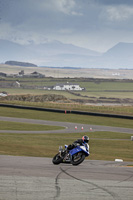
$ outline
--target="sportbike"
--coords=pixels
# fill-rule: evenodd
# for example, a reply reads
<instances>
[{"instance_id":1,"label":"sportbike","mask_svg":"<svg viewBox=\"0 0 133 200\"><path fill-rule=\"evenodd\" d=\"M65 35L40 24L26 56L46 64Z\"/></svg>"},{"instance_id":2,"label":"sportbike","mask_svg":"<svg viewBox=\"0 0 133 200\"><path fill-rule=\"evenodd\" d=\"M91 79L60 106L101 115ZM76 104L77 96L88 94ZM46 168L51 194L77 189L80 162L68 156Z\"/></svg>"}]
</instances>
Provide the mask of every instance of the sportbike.
<instances>
[{"instance_id":1,"label":"sportbike","mask_svg":"<svg viewBox=\"0 0 133 200\"><path fill-rule=\"evenodd\" d=\"M61 163L68 163L74 165L78 165L84 161L85 157L89 156L89 145L86 143L82 143L82 145L78 145L73 148L73 149L68 151L67 149L68 145L65 145L65 146L64 150L61 145L59 148L59 152L54 156L52 161L53 163L53 164L57 165Z\"/></svg>"}]
</instances>

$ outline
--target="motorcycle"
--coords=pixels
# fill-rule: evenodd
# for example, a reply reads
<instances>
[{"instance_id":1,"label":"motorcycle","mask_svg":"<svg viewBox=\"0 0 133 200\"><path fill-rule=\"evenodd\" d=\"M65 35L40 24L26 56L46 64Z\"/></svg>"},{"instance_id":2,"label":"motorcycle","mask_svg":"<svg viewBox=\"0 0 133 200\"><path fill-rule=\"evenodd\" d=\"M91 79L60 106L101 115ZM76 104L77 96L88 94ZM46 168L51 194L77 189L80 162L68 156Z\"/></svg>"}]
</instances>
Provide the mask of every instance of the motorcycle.
<instances>
[{"instance_id":1,"label":"motorcycle","mask_svg":"<svg viewBox=\"0 0 133 200\"><path fill-rule=\"evenodd\" d=\"M68 151L67 149L68 145L65 145L65 149L63 149L61 145L59 148L59 152L54 156L52 160L53 164L57 165L61 163L66 163L74 165L78 165L84 161L85 157L89 156L89 145L86 143L82 143L82 145L78 145L73 148L73 149Z\"/></svg>"}]
</instances>

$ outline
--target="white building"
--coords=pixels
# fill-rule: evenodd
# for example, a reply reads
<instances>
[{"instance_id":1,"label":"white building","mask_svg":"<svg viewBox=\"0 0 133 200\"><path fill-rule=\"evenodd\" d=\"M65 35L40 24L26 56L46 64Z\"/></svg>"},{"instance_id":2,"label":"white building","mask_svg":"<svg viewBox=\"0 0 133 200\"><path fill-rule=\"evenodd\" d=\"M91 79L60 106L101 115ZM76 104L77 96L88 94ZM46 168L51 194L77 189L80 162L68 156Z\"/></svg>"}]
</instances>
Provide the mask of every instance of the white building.
<instances>
[{"instance_id":1,"label":"white building","mask_svg":"<svg viewBox=\"0 0 133 200\"><path fill-rule=\"evenodd\" d=\"M53 90L70 90L73 91L71 90L80 91L85 89L83 88L81 88L78 84L66 83L64 84L55 84L57 85L53 87Z\"/></svg>"},{"instance_id":2,"label":"white building","mask_svg":"<svg viewBox=\"0 0 133 200\"><path fill-rule=\"evenodd\" d=\"M0 96L3 97L5 97L9 95L5 92L0 92Z\"/></svg>"}]
</instances>

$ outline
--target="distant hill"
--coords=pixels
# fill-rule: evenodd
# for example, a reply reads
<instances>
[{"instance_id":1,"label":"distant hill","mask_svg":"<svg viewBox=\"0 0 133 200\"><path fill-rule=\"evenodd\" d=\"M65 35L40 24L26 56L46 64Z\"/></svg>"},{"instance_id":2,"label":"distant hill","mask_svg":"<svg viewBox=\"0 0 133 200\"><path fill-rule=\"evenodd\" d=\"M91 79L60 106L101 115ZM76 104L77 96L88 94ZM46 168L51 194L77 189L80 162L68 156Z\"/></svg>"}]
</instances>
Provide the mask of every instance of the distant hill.
<instances>
[{"instance_id":1,"label":"distant hill","mask_svg":"<svg viewBox=\"0 0 133 200\"><path fill-rule=\"evenodd\" d=\"M33 62L30 60L34 55L23 45L21 45L10 41L4 40L0 40L0 63L4 62L8 60L18 60L26 62Z\"/></svg>"},{"instance_id":2,"label":"distant hill","mask_svg":"<svg viewBox=\"0 0 133 200\"><path fill-rule=\"evenodd\" d=\"M106 64L106 65L110 66L109 65L113 67L113 66L119 68L123 68L127 69L125 68L133 69L133 43L123 43L121 42L119 43L113 47L103 54L102 58Z\"/></svg>"},{"instance_id":3,"label":"distant hill","mask_svg":"<svg viewBox=\"0 0 133 200\"><path fill-rule=\"evenodd\" d=\"M34 63L40 66L62 67L87 67L88 60L89 56L99 56L102 54L101 53L91 50L84 48L79 47L71 44L66 44L56 41L48 42L40 44L35 44L31 43L28 45L21 45L10 41L4 40L0 40L0 63L5 63L5 61L10 60L19 60L23 62L27 62Z\"/></svg>"},{"instance_id":4,"label":"distant hill","mask_svg":"<svg viewBox=\"0 0 133 200\"><path fill-rule=\"evenodd\" d=\"M32 44L32 43L28 45L25 45L27 46L25 47L31 51L33 51L34 49L35 52L40 54L44 56L45 54L46 56L53 55L58 55L62 54L63 55L67 54L76 55L82 55L93 56L97 56L101 55L101 53L85 48L80 47L70 44L65 44L58 41L51 41L53 42L48 42L40 44Z\"/></svg>"},{"instance_id":5,"label":"distant hill","mask_svg":"<svg viewBox=\"0 0 133 200\"><path fill-rule=\"evenodd\" d=\"M22 66L27 67L39 67L37 65L30 63L25 62L11 61L6 61L5 64L10 65Z\"/></svg>"},{"instance_id":6,"label":"distant hill","mask_svg":"<svg viewBox=\"0 0 133 200\"><path fill-rule=\"evenodd\" d=\"M42 44L35 44L31 43L27 45L22 45L12 42L5 40L0 40L0 63L5 63L5 61L10 60L17 60L28 63L34 63L39 66L57 67L86 68L118 68L133 69L133 43L119 43L110 49L106 52L101 54L101 53L84 48L79 47L71 44L65 44L58 41L47 42Z\"/></svg>"},{"instance_id":7,"label":"distant hill","mask_svg":"<svg viewBox=\"0 0 133 200\"><path fill-rule=\"evenodd\" d=\"M119 43L110 49L105 53L104 52L104 56L107 56L110 57L108 56L113 57L119 57L130 58L128 57L133 56L133 43L123 43L121 42Z\"/></svg>"}]
</instances>

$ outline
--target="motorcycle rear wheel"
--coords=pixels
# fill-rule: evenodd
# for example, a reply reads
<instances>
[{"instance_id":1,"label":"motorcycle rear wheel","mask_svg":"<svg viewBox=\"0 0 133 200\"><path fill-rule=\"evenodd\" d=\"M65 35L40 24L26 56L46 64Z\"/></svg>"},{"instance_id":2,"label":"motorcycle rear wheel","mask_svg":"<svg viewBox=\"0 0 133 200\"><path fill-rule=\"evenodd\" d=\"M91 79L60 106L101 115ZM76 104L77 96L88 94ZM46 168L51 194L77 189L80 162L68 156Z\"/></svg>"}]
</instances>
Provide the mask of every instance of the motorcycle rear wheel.
<instances>
[{"instance_id":1,"label":"motorcycle rear wheel","mask_svg":"<svg viewBox=\"0 0 133 200\"><path fill-rule=\"evenodd\" d=\"M55 155L52 160L53 164L57 165L61 163L62 163L63 159L63 158L60 157L59 153Z\"/></svg>"},{"instance_id":2,"label":"motorcycle rear wheel","mask_svg":"<svg viewBox=\"0 0 133 200\"><path fill-rule=\"evenodd\" d=\"M83 162L85 158L85 154L81 153L77 152L79 153L77 153L72 156L71 163L73 165L78 165Z\"/></svg>"}]
</instances>

